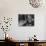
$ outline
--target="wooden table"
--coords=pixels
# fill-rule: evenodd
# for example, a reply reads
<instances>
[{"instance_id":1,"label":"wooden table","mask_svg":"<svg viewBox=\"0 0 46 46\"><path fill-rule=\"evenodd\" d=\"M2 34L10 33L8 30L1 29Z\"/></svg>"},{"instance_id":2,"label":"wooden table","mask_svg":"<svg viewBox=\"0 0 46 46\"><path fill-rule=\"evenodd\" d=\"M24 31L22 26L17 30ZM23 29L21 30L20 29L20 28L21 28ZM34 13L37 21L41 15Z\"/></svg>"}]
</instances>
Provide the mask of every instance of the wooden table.
<instances>
[{"instance_id":1,"label":"wooden table","mask_svg":"<svg viewBox=\"0 0 46 46\"><path fill-rule=\"evenodd\" d=\"M21 45L24 46L41 46L39 45L43 46L46 46L46 40L43 40L35 41L23 40L14 40L10 41L11 40L7 41L10 43L8 44L13 44L17 46L21 46ZM22 45L22 44L23 44L24 45Z\"/></svg>"},{"instance_id":2,"label":"wooden table","mask_svg":"<svg viewBox=\"0 0 46 46\"><path fill-rule=\"evenodd\" d=\"M45 43L45 46L46 46L46 40L43 40L35 41L23 40L17 40L16 42L15 40L16 46L20 46L20 44L24 44L24 46L44 46Z\"/></svg>"}]
</instances>

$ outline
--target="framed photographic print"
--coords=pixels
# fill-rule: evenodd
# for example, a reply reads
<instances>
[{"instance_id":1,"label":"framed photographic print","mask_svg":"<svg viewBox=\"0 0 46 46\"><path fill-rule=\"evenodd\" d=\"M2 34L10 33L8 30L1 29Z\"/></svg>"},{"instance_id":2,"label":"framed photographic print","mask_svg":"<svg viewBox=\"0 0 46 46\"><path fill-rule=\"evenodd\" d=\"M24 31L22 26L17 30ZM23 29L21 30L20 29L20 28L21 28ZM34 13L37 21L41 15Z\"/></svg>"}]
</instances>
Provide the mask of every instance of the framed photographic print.
<instances>
[{"instance_id":1,"label":"framed photographic print","mask_svg":"<svg viewBox=\"0 0 46 46\"><path fill-rule=\"evenodd\" d=\"M34 26L34 14L19 14L18 17L18 25L21 26Z\"/></svg>"}]
</instances>

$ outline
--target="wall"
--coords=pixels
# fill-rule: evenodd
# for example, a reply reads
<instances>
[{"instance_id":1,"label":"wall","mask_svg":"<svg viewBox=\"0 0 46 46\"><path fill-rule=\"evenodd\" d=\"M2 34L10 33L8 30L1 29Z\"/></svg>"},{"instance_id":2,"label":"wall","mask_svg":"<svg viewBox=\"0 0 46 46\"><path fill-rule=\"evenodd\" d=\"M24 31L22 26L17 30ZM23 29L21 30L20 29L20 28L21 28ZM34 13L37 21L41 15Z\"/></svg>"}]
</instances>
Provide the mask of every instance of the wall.
<instances>
[{"instance_id":1,"label":"wall","mask_svg":"<svg viewBox=\"0 0 46 46\"><path fill-rule=\"evenodd\" d=\"M2 16L3 18L4 16L8 17L12 17L13 19L12 25L10 31L7 32L10 33L14 38L15 36L17 40L26 40L30 38L28 37L32 37L35 33L36 34L38 39L41 40L46 40L45 37L46 32L45 34L45 27L44 29L45 25L45 21L43 20L45 20L45 16L43 15L46 15L45 11L46 13L46 7L43 3L42 7L36 8L31 7L28 0L0 0L0 20ZM34 14L35 16L35 26L33 27L19 27L18 24L18 14ZM4 37L0 36L0 39L4 39ZM2 32L4 34L1 30L0 33L1 31L0 35L2 35Z\"/></svg>"}]
</instances>

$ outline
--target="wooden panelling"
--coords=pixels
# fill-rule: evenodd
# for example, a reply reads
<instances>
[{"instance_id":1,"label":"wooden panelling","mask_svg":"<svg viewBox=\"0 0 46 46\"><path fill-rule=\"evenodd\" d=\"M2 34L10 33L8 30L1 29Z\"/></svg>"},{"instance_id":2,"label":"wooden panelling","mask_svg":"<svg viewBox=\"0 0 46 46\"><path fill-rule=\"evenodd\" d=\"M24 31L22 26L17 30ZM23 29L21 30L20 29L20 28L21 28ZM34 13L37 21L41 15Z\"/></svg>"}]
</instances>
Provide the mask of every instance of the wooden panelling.
<instances>
[{"instance_id":1,"label":"wooden panelling","mask_svg":"<svg viewBox=\"0 0 46 46\"><path fill-rule=\"evenodd\" d=\"M38 46L42 46L44 45L40 43L39 45L38 43Z\"/></svg>"},{"instance_id":2,"label":"wooden panelling","mask_svg":"<svg viewBox=\"0 0 46 46\"><path fill-rule=\"evenodd\" d=\"M18 43L16 43L16 46L20 46L20 44Z\"/></svg>"},{"instance_id":3,"label":"wooden panelling","mask_svg":"<svg viewBox=\"0 0 46 46\"><path fill-rule=\"evenodd\" d=\"M39 43L38 46L46 46L46 43Z\"/></svg>"},{"instance_id":4,"label":"wooden panelling","mask_svg":"<svg viewBox=\"0 0 46 46\"><path fill-rule=\"evenodd\" d=\"M28 43L24 43L24 46L28 46Z\"/></svg>"},{"instance_id":5,"label":"wooden panelling","mask_svg":"<svg viewBox=\"0 0 46 46\"><path fill-rule=\"evenodd\" d=\"M46 43L43 43L43 46L46 46Z\"/></svg>"}]
</instances>

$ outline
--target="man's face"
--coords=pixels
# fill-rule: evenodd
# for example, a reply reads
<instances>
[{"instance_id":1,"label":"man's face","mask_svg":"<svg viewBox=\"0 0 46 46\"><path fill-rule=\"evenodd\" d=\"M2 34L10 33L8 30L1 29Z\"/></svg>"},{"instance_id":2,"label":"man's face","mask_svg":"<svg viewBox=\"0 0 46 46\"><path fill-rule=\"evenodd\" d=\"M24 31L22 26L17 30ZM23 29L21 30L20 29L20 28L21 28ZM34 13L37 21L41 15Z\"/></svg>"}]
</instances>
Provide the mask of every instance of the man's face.
<instances>
[{"instance_id":1,"label":"man's face","mask_svg":"<svg viewBox=\"0 0 46 46\"><path fill-rule=\"evenodd\" d=\"M28 22L31 23L32 19L30 15L28 15Z\"/></svg>"}]
</instances>

